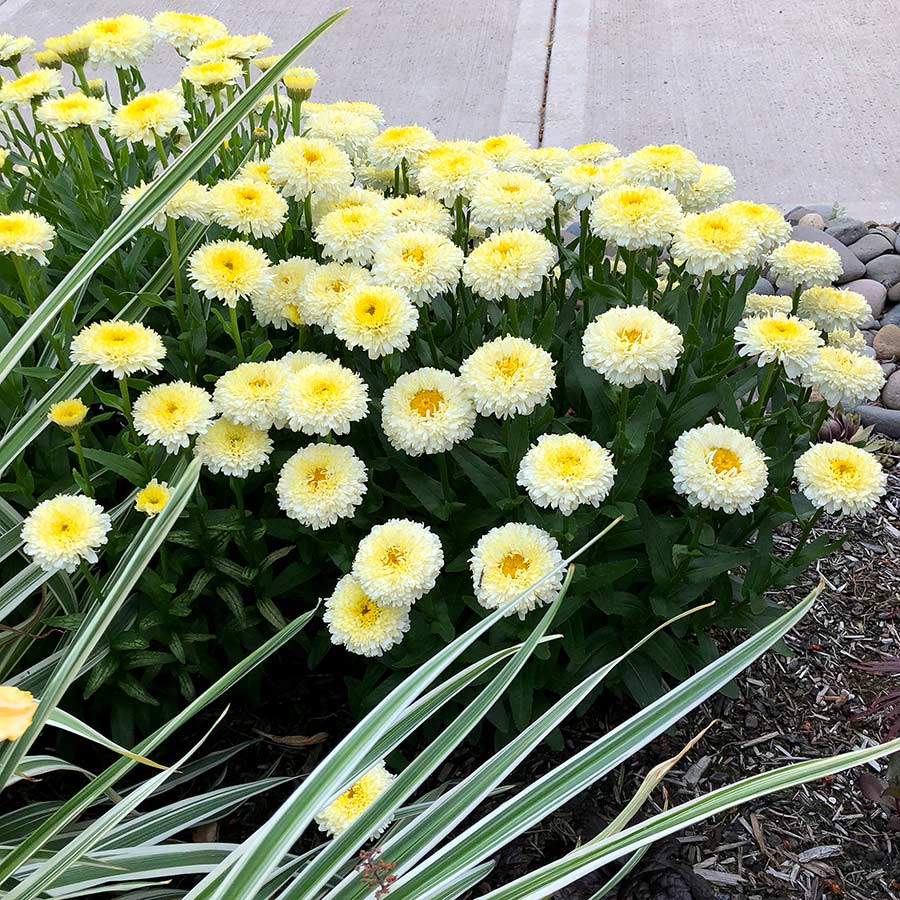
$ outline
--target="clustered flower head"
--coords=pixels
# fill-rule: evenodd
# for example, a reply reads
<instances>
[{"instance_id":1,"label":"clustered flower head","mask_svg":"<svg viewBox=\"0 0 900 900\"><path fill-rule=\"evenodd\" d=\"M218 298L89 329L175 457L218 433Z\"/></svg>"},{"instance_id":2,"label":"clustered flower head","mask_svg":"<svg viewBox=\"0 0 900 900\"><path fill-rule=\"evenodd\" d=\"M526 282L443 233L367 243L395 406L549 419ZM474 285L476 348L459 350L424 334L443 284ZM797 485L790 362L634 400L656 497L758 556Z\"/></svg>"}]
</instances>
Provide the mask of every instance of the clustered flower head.
<instances>
[{"instance_id":1,"label":"clustered flower head","mask_svg":"<svg viewBox=\"0 0 900 900\"><path fill-rule=\"evenodd\" d=\"M756 359L760 367L776 362L781 364L788 378L798 378L810 368L823 341L812 322L787 314L773 313L769 315L753 316L745 319L735 330L734 336L740 355Z\"/></svg>"},{"instance_id":2,"label":"clustered flower head","mask_svg":"<svg viewBox=\"0 0 900 900\"><path fill-rule=\"evenodd\" d=\"M112 133L121 139L136 143L140 142L151 147L155 146L156 139L166 137L175 131L185 128L188 116L183 96L172 90L160 90L142 94L116 110L112 117L111 126Z\"/></svg>"},{"instance_id":3,"label":"clustered flower head","mask_svg":"<svg viewBox=\"0 0 900 900\"><path fill-rule=\"evenodd\" d=\"M35 111L35 118L55 131L64 131L72 128L88 126L96 127L107 124L113 112L106 100L86 95L80 91L57 98L49 98L43 101Z\"/></svg>"},{"instance_id":4,"label":"clustered flower head","mask_svg":"<svg viewBox=\"0 0 900 900\"><path fill-rule=\"evenodd\" d=\"M787 286L829 286L842 275L843 268L840 257L836 250L822 243L792 240L777 247L769 254L768 261L770 271L779 281Z\"/></svg>"},{"instance_id":5,"label":"clustered flower head","mask_svg":"<svg viewBox=\"0 0 900 900\"><path fill-rule=\"evenodd\" d=\"M37 505L24 521L21 532L25 552L43 569L48 572L65 571L71 573L77 569L82 560L88 563L96 563L98 558L97 551L106 543L111 524L111 518L96 501L89 497L65 494L61 494Z\"/></svg>"},{"instance_id":6,"label":"clustered flower head","mask_svg":"<svg viewBox=\"0 0 900 900\"><path fill-rule=\"evenodd\" d=\"M629 250L638 250L667 245L680 224L682 217L681 208L675 196L660 187L624 184L609 190L598 197L590 208L590 227L594 234Z\"/></svg>"},{"instance_id":7,"label":"clustered flower head","mask_svg":"<svg viewBox=\"0 0 900 900\"><path fill-rule=\"evenodd\" d=\"M167 353L161 337L157 332L141 323L121 320L113 320L93 323L85 327L71 340L70 357L74 364L95 366L120 378L140 372L156 373L162 370L162 361Z\"/></svg>"},{"instance_id":8,"label":"clustered flower head","mask_svg":"<svg viewBox=\"0 0 900 900\"><path fill-rule=\"evenodd\" d=\"M270 325L278 329L286 329L302 325L304 321L301 312L300 290L307 276L317 268L315 260L302 257L291 257L271 267L271 282L251 298L254 313L259 322L264 325Z\"/></svg>"},{"instance_id":9,"label":"clustered flower head","mask_svg":"<svg viewBox=\"0 0 900 900\"><path fill-rule=\"evenodd\" d=\"M38 702L31 693L9 685L1 685L0 690L0 740L9 741L14 741L23 735L31 724L35 712L38 706Z\"/></svg>"},{"instance_id":10,"label":"clustered flower head","mask_svg":"<svg viewBox=\"0 0 900 900\"><path fill-rule=\"evenodd\" d=\"M333 643L359 655L370 657L380 656L401 642L410 625L409 607L403 606L386 606L378 603L368 596L354 577L348 574L339 580L331 596L326 600L323 619L327 626Z\"/></svg>"},{"instance_id":11,"label":"clustered flower head","mask_svg":"<svg viewBox=\"0 0 900 900\"><path fill-rule=\"evenodd\" d=\"M690 213L683 218L675 233L671 248L672 255L677 259L684 259L687 272L700 275L710 273L714 275L731 274L747 267L755 262L759 254L759 234L746 220L719 210L707 212Z\"/></svg>"},{"instance_id":12,"label":"clustered flower head","mask_svg":"<svg viewBox=\"0 0 900 900\"><path fill-rule=\"evenodd\" d=\"M316 815L316 821L320 830L332 837L337 837L342 833L373 803L385 792L396 777L388 772L382 761L370 770ZM373 830L371 837L375 837L385 830L391 821L389 817Z\"/></svg>"},{"instance_id":13,"label":"clustered flower head","mask_svg":"<svg viewBox=\"0 0 900 900\"><path fill-rule=\"evenodd\" d=\"M169 501L171 494L168 485L153 478L147 485L138 492L135 498L135 509L152 518L164 510Z\"/></svg>"},{"instance_id":14,"label":"clustered flower head","mask_svg":"<svg viewBox=\"0 0 900 900\"><path fill-rule=\"evenodd\" d=\"M273 448L273 443L266 430L235 422L223 417L213 421L206 431L198 436L195 445L195 455L208 470L215 474L219 473L236 478L245 478L252 472L259 472L268 461Z\"/></svg>"},{"instance_id":15,"label":"clustered flower head","mask_svg":"<svg viewBox=\"0 0 900 900\"><path fill-rule=\"evenodd\" d=\"M877 360L856 351L839 346L829 345L820 348L810 366L803 374L803 382L818 391L831 407L840 404L847 408L852 408L863 402L875 400L880 394L885 381L884 372Z\"/></svg>"},{"instance_id":16,"label":"clustered flower head","mask_svg":"<svg viewBox=\"0 0 900 900\"><path fill-rule=\"evenodd\" d=\"M877 458L871 453L859 447L838 441L813 445L798 458L794 473L803 494L817 507L831 513L850 514L859 514L872 510L885 492L887 481L886 476Z\"/></svg>"},{"instance_id":17,"label":"clustered flower head","mask_svg":"<svg viewBox=\"0 0 900 900\"><path fill-rule=\"evenodd\" d=\"M189 445L191 437L207 430L213 415L213 406L207 391L184 381L176 381L150 388L138 396L134 404L134 426L139 435L144 436L149 444L160 444L171 454Z\"/></svg>"},{"instance_id":18,"label":"clustered flower head","mask_svg":"<svg viewBox=\"0 0 900 900\"><path fill-rule=\"evenodd\" d=\"M838 330L853 330L861 327L873 311L864 296L858 292L827 286L814 286L803 291L800 296L797 309L798 316L811 320L820 330L827 332Z\"/></svg>"},{"instance_id":19,"label":"clustered flower head","mask_svg":"<svg viewBox=\"0 0 900 900\"><path fill-rule=\"evenodd\" d=\"M56 236L55 228L41 215L25 211L0 214L0 253L33 259L41 265L47 265L48 261L46 254L53 246Z\"/></svg>"},{"instance_id":20,"label":"clustered flower head","mask_svg":"<svg viewBox=\"0 0 900 900\"><path fill-rule=\"evenodd\" d=\"M514 229L493 234L472 251L466 259L462 270L464 283L480 296L492 300L530 296L539 291L544 279L556 261L556 255L552 244L542 235L526 229Z\"/></svg>"},{"instance_id":21,"label":"clustered flower head","mask_svg":"<svg viewBox=\"0 0 900 900\"><path fill-rule=\"evenodd\" d=\"M442 234L425 231L404 231L388 236L375 251L372 272L374 278L377 282L389 285L405 292L416 305L428 303L433 297L454 289L459 280L464 258L463 251Z\"/></svg>"},{"instance_id":22,"label":"clustered flower head","mask_svg":"<svg viewBox=\"0 0 900 900\"><path fill-rule=\"evenodd\" d=\"M477 226L497 232L518 229L541 230L553 214L554 206L554 193L545 181L521 172L498 171L487 174L477 182L470 199L471 221Z\"/></svg>"},{"instance_id":23,"label":"clustered flower head","mask_svg":"<svg viewBox=\"0 0 900 900\"><path fill-rule=\"evenodd\" d=\"M219 240L203 245L192 254L188 263L188 273L196 289L208 298L222 300L227 306L234 307L241 298L252 299L269 288L272 277L270 263L265 253L248 243L234 240Z\"/></svg>"}]
</instances>

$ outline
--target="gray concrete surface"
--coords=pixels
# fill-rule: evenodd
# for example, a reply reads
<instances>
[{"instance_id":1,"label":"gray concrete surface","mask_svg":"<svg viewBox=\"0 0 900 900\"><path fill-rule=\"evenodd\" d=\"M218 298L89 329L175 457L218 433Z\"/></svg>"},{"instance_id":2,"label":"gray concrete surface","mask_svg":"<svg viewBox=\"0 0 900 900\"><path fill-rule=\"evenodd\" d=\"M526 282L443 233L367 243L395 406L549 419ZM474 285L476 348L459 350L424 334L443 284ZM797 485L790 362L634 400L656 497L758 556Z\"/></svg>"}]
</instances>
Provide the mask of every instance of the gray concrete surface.
<instances>
[{"instance_id":1,"label":"gray concrete surface","mask_svg":"<svg viewBox=\"0 0 900 900\"><path fill-rule=\"evenodd\" d=\"M303 61L321 72L320 99L368 99L381 105L391 122L418 121L445 137L476 137L513 130L535 142L542 125L545 145L609 139L626 151L650 142L678 141L692 147L704 160L727 164L737 176L740 195L787 206L808 202L840 202L853 214L887 221L900 217L900 150L896 137L900 116L900 55L900 8L896 0L811 0L792 3L774 0L555 0L357 0L349 14L304 55ZM176 7L215 14L236 32L261 30L274 36L277 50L342 4L337 0L240 2L236 0L196 0ZM62 32L90 17L129 10L148 16L172 5L161 0L8 0L0 3L0 30L42 37ZM155 68L153 80L162 85L173 70L164 65Z\"/></svg>"}]
</instances>

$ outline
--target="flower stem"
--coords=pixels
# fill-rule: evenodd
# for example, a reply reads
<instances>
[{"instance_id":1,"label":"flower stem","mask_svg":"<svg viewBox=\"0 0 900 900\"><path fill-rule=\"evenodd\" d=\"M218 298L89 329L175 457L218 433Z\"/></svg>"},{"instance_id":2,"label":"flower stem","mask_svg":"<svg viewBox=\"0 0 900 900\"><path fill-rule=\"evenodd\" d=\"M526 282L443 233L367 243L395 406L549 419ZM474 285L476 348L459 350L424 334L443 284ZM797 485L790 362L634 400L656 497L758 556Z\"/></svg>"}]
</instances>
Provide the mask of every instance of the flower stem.
<instances>
[{"instance_id":1,"label":"flower stem","mask_svg":"<svg viewBox=\"0 0 900 900\"><path fill-rule=\"evenodd\" d=\"M79 467L85 483L85 492L89 497L93 497L93 491L83 451L79 430L76 427L72 432L73 443L77 458L79 463Z\"/></svg>"},{"instance_id":2,"label":"flower stem","mask_svg":"<svg viewBox=\"0 0 900 900\"><path fill-rule=\"evenodd\" d=\"M231 333L239 359L242 363L245 359L245 355L240 332L240 328L238 323L236 306L229 306L229 320Z\"/></svg>"},{"instance_id":3,"label":"flower stem","mask_svg":"<svg viewBox=\"0 0 900 900\"><path fill-rule=\"evenodd\" d=\"M168 168L168 160L162 140L158 134L154 134L156 151L163 169Z\"/></svg>"},{"instance_id":4,"label":"flower stem","mask_svg":"<svg viewBox=\"0 0 900 900\"><path fill-rule=\"evenodd\" d=\"M17 254L11 254L14 266L17 274L30 312L34 312L37 305L32 289L30 276L21 257Z\"/></svg>"},{"instance_id":5,"label":"flower stem","mask_svg":"<svg viewBox=\"0 0 900 900\"><path fill-rule=\"evenodd\" d=\"M301 132L301 113L302 101L293 97L291 100L291 122L293 134L296 136L300 136Z\"/></svg>"},{"instance_id":6,"label":"flower stem","mask_svg":"<svg viewBox=\"0 0 900 900\"><path fill-rule=\"evenodd\" d=\"M448 466L445 452L436 453L443 494L445 502L449 504L452 499L452 495L449 476Z\"/></svg>"},{"instance_id":7,"label":"flower stem","mask_svg":"<svg viewBox=\"0 0 900 900\"><path fill-rule=\"evenodd\" d=\"M511 334L519 337L518 301L517 298L507 297L506 302L508 316Z\"/></svg>"},{"instance_id":8,"label":"flower stem","mask_svg":"<svg viewBox=\"0 0 900 900\"><path fill-rule=\"evenodd\" d=\"M817 508L803 525L800 539L797 546L792 553L787 562L788 566L792 565L807 544L811 531L821 516L823 509Z\"/></svg>"},{"instance_id":9,"label":"flower stem","mask_svg":"<svg viewBox=\"0 0 900 900\"><path fill-rule=\"evenodd\" d=\"M80 562L80 568L83 576L90 587L91 591L98 603L102 603L104 598L99 584L91 572L88 564L83 558Z\"/></svg>"},{"instance_id":10,"label":"flower stem","mask_svg":"<svg viewBox=\"0 0 900 900\"><path fill-rule=\"evenodd\" d=\"M180 327L184 330L186 326L182 283L181 278L179 249L175 221L167 216L167 229L176 304L177 316Z\"/></svg>"},{"instance_id":11,"label":"flower stem","mask_svg":"<svg viewBox=\"0 0 900 900\"><path fill-rule=\"evenodd\" d=\"M134 424L132 409L127 376L122 376L119 380L120 393L123 404L123 413L127 420L132 437L135 443L136 447L140 448L141 442L137 434Z\"/></svg>"}]
</instances>

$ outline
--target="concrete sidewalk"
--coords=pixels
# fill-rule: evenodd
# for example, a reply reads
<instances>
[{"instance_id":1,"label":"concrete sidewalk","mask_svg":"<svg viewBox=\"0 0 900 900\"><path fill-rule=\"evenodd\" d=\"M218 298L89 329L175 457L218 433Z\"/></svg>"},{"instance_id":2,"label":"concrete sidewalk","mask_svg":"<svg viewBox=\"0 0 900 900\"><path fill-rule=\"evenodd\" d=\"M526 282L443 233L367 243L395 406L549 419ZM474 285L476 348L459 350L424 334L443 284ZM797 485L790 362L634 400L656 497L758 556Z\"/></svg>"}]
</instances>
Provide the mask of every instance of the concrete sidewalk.
<instances>
[{"instance_id":1,"label":"concrete sidewalk","mask_svg":"<svg viewBox=\"0 0 900 900\"><path fill-rule=\"evenodd\" d=\"M900 174L894 137L900 117L900 57L891 49L900 43L900 10L894 0L824 0L790 4L775 0L542 0L457 0L357 0L351 11L303 56L323 76L317 99L368 99L381 105L391 123L418 121L445 137L477 137L514 130L536 143L542 127L544 145L608 139L627 152L646 143L676 141L692 147L704 160L728 165L737 177L740 195L787 206L809 202L839 202L856 215L888 221L900 217ZM8 0L0 4L0 30L45 38L93 17L130 10L148 16L172 5L161 0L83 0ZM275 37L278 50L340 6L335 0L308 0L300 9L282 0L250 4L229 0L198 0L180 8L217 15L234 31L263 31ZM170 81L178 62L174 54L156 66L151 79L160 85Z\"/></svg>"}]
</instances>

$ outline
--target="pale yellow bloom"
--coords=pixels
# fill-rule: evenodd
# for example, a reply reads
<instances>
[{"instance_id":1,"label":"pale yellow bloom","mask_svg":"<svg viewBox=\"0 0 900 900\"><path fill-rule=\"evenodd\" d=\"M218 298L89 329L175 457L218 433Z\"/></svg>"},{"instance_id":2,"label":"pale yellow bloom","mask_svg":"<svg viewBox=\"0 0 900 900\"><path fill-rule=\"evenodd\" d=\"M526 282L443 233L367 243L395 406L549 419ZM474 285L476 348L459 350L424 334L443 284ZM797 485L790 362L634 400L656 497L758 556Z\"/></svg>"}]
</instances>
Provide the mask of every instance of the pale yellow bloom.
<instances>
[{"instance_id":1,"label":"pale yellow bloom","mask_svg":"<svg viewBox=\"0 0 900 900\"><path fill-rule=\"evenodd\" d=\"M31 693L12 686L4 685L0 687L0 740L14 741L21 737L30 725L39 702L33 698Z\"/></svg>"}]
</instances>

